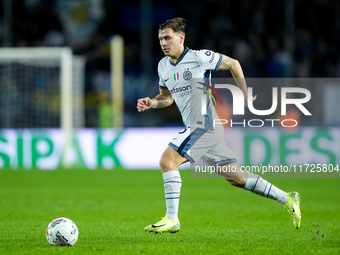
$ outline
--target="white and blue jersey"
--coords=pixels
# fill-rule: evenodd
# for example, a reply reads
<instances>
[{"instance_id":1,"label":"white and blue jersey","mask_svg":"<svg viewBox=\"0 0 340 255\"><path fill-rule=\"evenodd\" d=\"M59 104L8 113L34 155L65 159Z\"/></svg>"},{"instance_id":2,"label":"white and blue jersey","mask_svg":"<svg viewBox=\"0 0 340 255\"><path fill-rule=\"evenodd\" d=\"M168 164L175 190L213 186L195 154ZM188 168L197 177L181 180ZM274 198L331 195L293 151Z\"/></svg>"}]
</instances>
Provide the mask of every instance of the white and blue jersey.
<instances>
[{"instance_id":1,"label":"white and blue jersey","mask_svg":"<svg viewBox=\"0 0 340 255\"><path fill-rule=\"evenodd\" d=\"M160 61L158 65L159 85L160 89L168 89L172 95L181 113L184 124L186 128L180 132L168 144L184 157L193 163L200 158L208 165L215 165L226 164L236 162L235 157L224 141L224 130L222 125L213 126L213 119L219 119L211 98L207 92L209 88L203 84L207 84L210 86L209 81L212 70L218 70L222 60L222 55L209 50L191 50L185 46L184 51L178 60L175 64L171 62L169 57L165 57ZM205 111L202 115L202 107L205 106Z\"/></svg>"},{"instance_id":2,"label":"white and blue jersey","mask_svg":"<svg viewBox=\"0 0 340 255\"><path fill-rule=\"evenodd\" d=\"M159 85L160 89L168 89L172 95L181 113L184 124L187 127L199 123L198 125L204 129L209 130L213 130L213 125L212 120L218 118L211 99L206 92L201 89L204 88L210 90L198 82L189 82L193 79L197 80L199 79L203 82L209 84L209 80L212 70L218 70L220 66L222 58L222 55L209 50L192 50L186 47L178 60L175 64L171 62L169 57L165 57L160 61L158 65ZM203 93L206 97L206 114L202 116L201 109L202 97Z\"/></svg>"}]
</instances>

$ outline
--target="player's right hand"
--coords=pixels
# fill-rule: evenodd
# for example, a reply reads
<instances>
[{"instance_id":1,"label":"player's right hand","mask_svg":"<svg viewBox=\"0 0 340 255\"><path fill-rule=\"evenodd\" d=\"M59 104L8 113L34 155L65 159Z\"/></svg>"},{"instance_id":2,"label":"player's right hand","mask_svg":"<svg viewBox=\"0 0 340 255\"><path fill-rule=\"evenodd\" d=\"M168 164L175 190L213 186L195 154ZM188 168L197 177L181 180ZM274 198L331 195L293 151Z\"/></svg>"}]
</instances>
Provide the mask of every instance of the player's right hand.
<instances>
[{"instance_id":1,"label":"player's right hand","mask_svg":"<svg viewBox=\"0 0 340 255\"><path fill-rule=\"evenodd\" d=\"M152 105L152 102L150 98L148 97L139 99L138 98L137 105L138 112L144 112L146 110L150 109Z\"/></svg>"}]
</instances>

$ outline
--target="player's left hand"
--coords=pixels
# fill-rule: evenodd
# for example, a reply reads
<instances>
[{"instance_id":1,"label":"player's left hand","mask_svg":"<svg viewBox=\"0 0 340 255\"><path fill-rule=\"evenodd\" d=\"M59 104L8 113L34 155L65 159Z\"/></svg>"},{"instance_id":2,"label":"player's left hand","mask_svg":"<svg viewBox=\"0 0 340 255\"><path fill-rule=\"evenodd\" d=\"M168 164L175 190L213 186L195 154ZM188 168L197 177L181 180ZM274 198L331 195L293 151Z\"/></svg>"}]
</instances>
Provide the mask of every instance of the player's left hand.
<instances>
[{"instance_id":1,"label":"player's left hand","mask_svg":"<svg viewBox=\"0 0 340 255\"><path fill-rule=\"evenodd\" d=\"M249 99L245 98L244 103L247 108L248 108L248 100ZM252 102L254 102L256 100L257 96L256 94L254 97L253 95Z\"/></svg>"}]
</instances>

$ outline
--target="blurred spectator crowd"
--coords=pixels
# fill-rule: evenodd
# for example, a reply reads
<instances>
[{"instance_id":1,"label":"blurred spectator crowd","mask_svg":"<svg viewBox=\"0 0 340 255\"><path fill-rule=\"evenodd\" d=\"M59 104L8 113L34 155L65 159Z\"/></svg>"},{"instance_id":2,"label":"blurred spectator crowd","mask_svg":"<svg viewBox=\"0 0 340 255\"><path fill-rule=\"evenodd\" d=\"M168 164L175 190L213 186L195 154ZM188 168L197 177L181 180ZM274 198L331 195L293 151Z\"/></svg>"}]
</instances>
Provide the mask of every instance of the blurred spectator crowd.
<instances>
[{"instance_id":1,"label":"blurred spectator crowd","mask_svg":"<svg viewBox=\"0 0 340 255\"><path fill-rule=\"evenodd\" d=\"M285 28L285 0L241 0L235 1L213 0L163 1L157 0L125 1L101 0L12 0L12 47L70 46L75 54L86 56L85 102L86 110L86 127L98 127L100 105L110 100L110 59L108 43L113 34L121 34L124 38L125 47L124 62L125 78L124 82L125 96L125 126L158 126L183 125L175 107L159 111L158 118L148 118L150 114L145 112L142 119L135 109L136 101L139 97L154 96L158 91L157 63L163 56L158 43L158 25L168 19L178 16L188 19L185 44L191 49L210 49L230 56L239 60L243 68L246 77L340 77L340 0L294 0L294 29L292 39L293 51L289 52L286 47ZM141 45L140 4L151 3L152 54L150 58L153 80L146 86L141 86ZM0 23L0 45L3 46L4 24L1 18ZM218 77L231 76L225 72L217 72L212 75ZM0 14L4 13L3 2L8 0L0 0Z\"/></svg>"}]
</instances>

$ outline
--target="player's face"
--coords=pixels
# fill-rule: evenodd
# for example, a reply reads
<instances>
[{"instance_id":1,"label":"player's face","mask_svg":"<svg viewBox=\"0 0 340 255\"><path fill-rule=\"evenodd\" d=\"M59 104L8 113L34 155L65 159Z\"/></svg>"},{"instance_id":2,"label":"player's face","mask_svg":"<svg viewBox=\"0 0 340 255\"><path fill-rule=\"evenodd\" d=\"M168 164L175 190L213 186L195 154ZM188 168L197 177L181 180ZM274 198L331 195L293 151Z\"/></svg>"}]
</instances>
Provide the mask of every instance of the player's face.
<instances>
[{"instance_id":1,"label":"player's face","mask_svg":"<svg viewBox=\"0 0 340 255\"><path fill-rule=\"evenodd\" d=\"M183 45L185 36L184 34L176 33L170 28L166 28L168 29L160 30L159 33L159 37L160 45L165 55L170 57L172 58L176 58L180 56L183 51Z\"/></svg>"}]
</instances>

